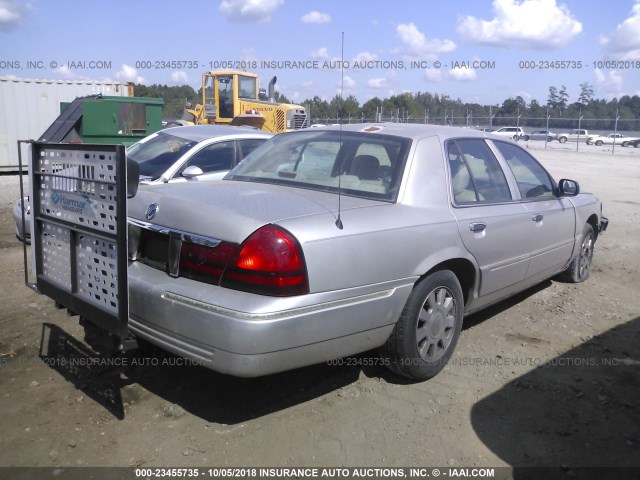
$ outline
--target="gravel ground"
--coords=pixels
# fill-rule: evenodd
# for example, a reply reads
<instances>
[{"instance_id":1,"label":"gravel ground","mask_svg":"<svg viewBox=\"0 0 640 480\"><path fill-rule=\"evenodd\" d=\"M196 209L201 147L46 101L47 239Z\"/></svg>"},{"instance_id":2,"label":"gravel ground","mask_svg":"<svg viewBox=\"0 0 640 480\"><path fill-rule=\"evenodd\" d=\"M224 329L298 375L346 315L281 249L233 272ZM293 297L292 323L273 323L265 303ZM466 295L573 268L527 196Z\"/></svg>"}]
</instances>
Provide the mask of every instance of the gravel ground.
<instances>
[{"instance_id":1,"label":"gravel ground","mask_svg":"<svg viewBox=\"0 0 640 480\"><path fill-rule=\"evenodd\" d=\"M152 349L133 354L122 367L47 364L59 352L77 359L89 356L76 317L69 317L48 299L23 286L22 246L15 238L11 210L18 197L17 176L0 176L0 263L4 274L1 279L0 358L1 466L463 466L511 466L516 479L522 466L640 466L640 401L637 394L640 387L640 298L638 294L640 255L640 150L592 146L567 144L528 142L527 146L555 176L577 179L584 191L593 191L601 198L611 226L597 242L592 274L586 283L575 285L551 280L467 320L453 359L440 375L427 382L411 383L378 367L358 366L369 354L345 360L341 366L320 365L253 380L226 377Z\"/></svg>"}]
</instances>

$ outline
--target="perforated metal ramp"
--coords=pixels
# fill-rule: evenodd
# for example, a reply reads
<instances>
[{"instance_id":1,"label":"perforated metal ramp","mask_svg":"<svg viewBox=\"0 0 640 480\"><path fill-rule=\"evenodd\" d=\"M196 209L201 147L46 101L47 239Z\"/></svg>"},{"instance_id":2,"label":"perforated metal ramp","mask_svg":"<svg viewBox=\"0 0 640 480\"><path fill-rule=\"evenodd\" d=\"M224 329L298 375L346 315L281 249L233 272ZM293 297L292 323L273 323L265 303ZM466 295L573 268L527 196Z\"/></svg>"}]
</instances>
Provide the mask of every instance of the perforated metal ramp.
<instances>
[{"instance_id":1,"label":"perforated metal ramp","mask_svg":"<svg viewBox=\"0 0 640 480\"><path fill-rule=\"evenodd\" d=\"M33 149L31 181L34 187L34 197L32 201L32 212L35 221L32 236L36 265L36 283L38 291L52 298L59 304L84 317L122 339L126 338L128 317L126 190L126 157L123 145L52 144L34 143Z\"/></svg>"}]
</instances>

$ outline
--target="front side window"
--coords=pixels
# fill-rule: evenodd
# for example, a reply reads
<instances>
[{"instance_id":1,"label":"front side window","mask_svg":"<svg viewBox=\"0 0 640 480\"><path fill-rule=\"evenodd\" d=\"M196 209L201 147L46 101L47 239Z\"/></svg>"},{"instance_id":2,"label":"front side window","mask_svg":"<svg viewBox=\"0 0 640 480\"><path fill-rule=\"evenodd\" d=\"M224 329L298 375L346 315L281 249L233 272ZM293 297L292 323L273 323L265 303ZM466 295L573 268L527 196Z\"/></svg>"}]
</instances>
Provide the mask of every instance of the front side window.
<instances>
[{"instance_id":1,"label":"front side window","mask_svg":"<svg viewBox=\"0 0 640 480\"><path fill-rule=\"evenodd\" d=\"M451 176L451 184L455 203L462 204L484 202L490 203L511 201L512 199L506 178L498 161L483 139L457 139L449 142L447 147Z\"/></svg>"},{"instance_id":2,"label":"front side window","mask_svg":"<svg viewBox=\"0 0 640 480\"><path fill-rule=\"evenodd\" d=\"M410 139L386 135L359 132L319 131L316 130L281 134L273 138L262 147L254 152L234 169L226 178L232 180L279 184L295 187L333 192L340 190L342 194L390 201L395 201L405 162L411 143Z\"/></svg>"},{"instance_id":3,"label":"front side window","mask_svg":"<svg viewBox=\"0 0 640 480\"><path fill-rule=\"evenodd\" d=\"M517 146L503 142L494 142L496 146L508 164L512 171L523 199L549 198L554 196L554 184L551 178L544 168L529 154L524 150Z\"/></svg>"},{"instance_id":4,"label":"front side window","mask_svg":"<svg viewBox=\"0 0 640 480\"><path fill-rule=\"evenodd\" d=\"M188 166L197 166L205 173L210 173L229 170L234 166L235 155L234 140L211 144L205 147L194 154L179 170L176 175L180 175Z\"/></svg>"}]
</instances>

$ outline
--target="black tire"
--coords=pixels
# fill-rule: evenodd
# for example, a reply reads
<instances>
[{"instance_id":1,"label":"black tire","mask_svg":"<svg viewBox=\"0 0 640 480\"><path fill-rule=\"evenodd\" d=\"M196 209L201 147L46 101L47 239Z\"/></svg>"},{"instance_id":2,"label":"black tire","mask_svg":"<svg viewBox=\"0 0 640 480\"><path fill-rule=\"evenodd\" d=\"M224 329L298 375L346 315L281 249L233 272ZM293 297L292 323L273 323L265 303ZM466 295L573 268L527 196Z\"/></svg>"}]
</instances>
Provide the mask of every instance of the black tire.
<instances>
[{"instance_id":1,"label":"black tire","mask_svg":"<svg viewBox=\"0 0 640 480\"><path fill-rule=\"evenodd\" d=\"M568 268L562 273L560 278L566 282L575 283L579 283L584 281L588 278L592 260L595 242L595 236L593 227L589 224L586 224L584 228L578 254L572 261Z\"/></svg>"},{"instance_id":2,"label":"black tire","mask_svg":"<svg viewBox=\"0 0 640 480\"><path fill-rule=\"evenodd\" d=\"M629 142L627 141L623 141L621 145L623 147L627 147L629 146Z\"/></svg>"},{"instance_id":3,"label":"black tire","mask_svg":"<svg viewBox=\"0 0 640 480\"><path fill-rule=\"evenodd\" d=\"M389 368L396 373L417 380L424 380L434 377L445 367L455 349L462 326L464 311L464 302L461 286L455 274L448 270L440 270L429 275L415 285L396 324L392 333L383 348L383 355L389 362Z\"/></svg>"},{"instance_id":4,"label":"black tire","mask_svg":"<svg viewBox=\"0 0 640 480\"><path fill-rule=\"evenodd\" d=\"M529 141L530 139L529 135L526 135L523 137L525 141Z\"/></svg>"},{"instance_id":5,"label":"black tire","mask_svg":"<svg viewBox=\"0 0 640 480\"><path fill-rule=\"evenodd\" d=\"M597 146L601 146L603 145L603 141L601 140L599 140L595 142L596 147Z\"/></svg>"},{"instance_id":6,"label":"black tire","mask_svg":"<svg viewBox=\"0 0 640 480\"><path fill-rule=\"evenodd\" d=\"M550 142L553 140L553 137L549 136L548 138L547 136L547 141Z\"/></svg>"},{"instance_id":7,"label":"black tire","mask_svg":"<svg viewBox=\"0 0 640 480\"><path fill-rule=\"evenodd\" d=\"M561 137L557 140L561 143L566 143L567 139L566 137Z\"/></svg>"},{"instance_id":8,"label":"black tire","mask_svg":"<svg viewBox=\"0 0 640 480\"><path fill-rule=\"evenodd\" d=\"M591 139L587 139L587 145L591 145L593 144L593 140Z\"/></svg>"}]
</instances>

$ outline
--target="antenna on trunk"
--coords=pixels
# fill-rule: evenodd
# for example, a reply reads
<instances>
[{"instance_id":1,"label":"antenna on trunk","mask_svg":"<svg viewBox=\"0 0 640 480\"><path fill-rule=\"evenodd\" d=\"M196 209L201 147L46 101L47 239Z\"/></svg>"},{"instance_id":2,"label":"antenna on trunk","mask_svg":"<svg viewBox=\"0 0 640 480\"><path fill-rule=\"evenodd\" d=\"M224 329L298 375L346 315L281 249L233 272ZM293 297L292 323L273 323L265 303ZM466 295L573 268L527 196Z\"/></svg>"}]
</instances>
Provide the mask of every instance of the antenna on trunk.
<instances>
[{"instance_id":1,"label":"antenna on trunk","mask_svg":"<svg viewBox=\"0 0 640 480\"><path fill-rule=\"evenodd\" d=\"M343 106L344 69L344 32L342 32L341 45L341 77L340 96L339 119L340 123L339 125L340 147L338 152L341 152L342 148L342 128ZM343 224L341 218L341 180L344 157L342 157L341 165L338 171L338 215L335 224L338 229L343 230Z\"/></svg>"}]
</instances>

